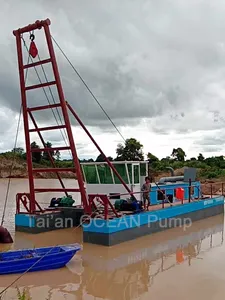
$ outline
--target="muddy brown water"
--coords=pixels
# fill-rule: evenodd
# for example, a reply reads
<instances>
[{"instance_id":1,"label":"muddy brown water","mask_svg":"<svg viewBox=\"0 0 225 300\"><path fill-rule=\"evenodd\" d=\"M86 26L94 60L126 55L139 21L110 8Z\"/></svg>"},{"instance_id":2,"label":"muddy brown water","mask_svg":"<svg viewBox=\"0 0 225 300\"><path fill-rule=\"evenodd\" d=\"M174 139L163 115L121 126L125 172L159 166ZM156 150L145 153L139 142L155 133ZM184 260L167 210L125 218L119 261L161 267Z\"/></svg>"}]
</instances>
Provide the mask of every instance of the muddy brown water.
<instances>
[{"instance_id":1,"label":"muddy brown water","mask_svg":"<svg viewBox=\"0 0 225 300\"><path fill-rule=\"evenodd\" d=\"M110 248L86 244L82 244L82 235L81 229L59 230L37 235L14 232L15 196L16 192L25 192L28 188L27 180L13 179L11 183L4 225L11 231L15 244L0 246L0 250L17 249L31 247L47 246L58 244L80 242L83 248L64 269L26 274L4 294L3 299L16 299L17 291L15 287L26 288L32 300L53 299L78 299L96 300L105 299L119 300L140 299L180 299L184 300L195 299L213 300L222 299L225 293L225 246L223 240L224 216L220 215L193 223L189 228L176 228L121 244ZM18 275L0 276L0 291L16 279ZM0 183L1 198L0 207L2 213L8 180L2 179ZM53 180L36 180L36 186L57 187L59 182ZM39 200L46 208L52 195L44 195ZM74 187L74 180L66 180L67 186Z\"/></svg>"}]
</instances>

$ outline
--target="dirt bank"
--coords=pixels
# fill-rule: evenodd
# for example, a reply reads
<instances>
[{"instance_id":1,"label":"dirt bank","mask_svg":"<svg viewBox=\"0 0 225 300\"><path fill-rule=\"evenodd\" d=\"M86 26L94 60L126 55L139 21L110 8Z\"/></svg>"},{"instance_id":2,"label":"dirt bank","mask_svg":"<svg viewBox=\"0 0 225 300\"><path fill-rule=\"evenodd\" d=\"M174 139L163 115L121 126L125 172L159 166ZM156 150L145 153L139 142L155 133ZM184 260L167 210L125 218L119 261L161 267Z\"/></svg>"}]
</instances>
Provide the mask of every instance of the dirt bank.
<instances>
[{"instance_id":1,"label":"dirt bank","mask_svg":"<svg viewBox=\"0 0 225 300\"><path fill-rule=\"evenodd\" d=\"M13 163L13 161L4 157L0 157L0 178L28 178L27 168L27 164L26 161L20 159L16 159ZM57 178L57 177L55 173L46 173L42 172L44 173L39 173L35 174L34 178L41 178L52 179ZM69 173L61 172L60 174L62 178L75 178L75 176L73 173ZM35 168L45 168L46 166L35 164ZM13 168L12 165L12 163L13 164Z\"/></svg>"}]
</instances>

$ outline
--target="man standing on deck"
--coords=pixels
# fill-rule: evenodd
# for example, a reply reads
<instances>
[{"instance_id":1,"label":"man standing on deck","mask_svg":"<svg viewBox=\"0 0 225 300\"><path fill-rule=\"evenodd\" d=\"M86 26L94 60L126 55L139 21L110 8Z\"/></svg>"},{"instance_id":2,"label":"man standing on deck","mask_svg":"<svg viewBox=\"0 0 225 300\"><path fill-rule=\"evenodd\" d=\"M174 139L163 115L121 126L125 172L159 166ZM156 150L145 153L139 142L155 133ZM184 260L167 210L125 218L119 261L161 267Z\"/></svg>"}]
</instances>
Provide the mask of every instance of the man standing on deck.
<instances>
[{"instance_id":1,"label":"man standing on deck","mask_svg":"<svg viewBox=\"0 0 225 300\"><path fill-rule=\"evenodd\" d=\"M149 177L146 177L145 179L145 183L143 184L141 189L142 193L142 195L144 206L145 211L146 209L146 201L147 203L147 211L150 204L150 197L151 185Z\"/></svg>"}]
</instances>

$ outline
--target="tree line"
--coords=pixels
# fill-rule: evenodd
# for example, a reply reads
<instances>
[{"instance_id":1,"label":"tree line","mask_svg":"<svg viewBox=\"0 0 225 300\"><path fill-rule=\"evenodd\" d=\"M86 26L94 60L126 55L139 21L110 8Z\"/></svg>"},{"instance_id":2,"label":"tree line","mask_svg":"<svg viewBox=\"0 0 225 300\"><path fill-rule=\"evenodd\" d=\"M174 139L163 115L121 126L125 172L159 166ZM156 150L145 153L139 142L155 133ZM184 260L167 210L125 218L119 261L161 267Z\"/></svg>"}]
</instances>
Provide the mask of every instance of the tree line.
<instances>
[{"instance_id":1,"label":"tree line","mask_svg":"<svg viewBox=\"0 0 225 300\"><path fill-rule=\"evenodd\" d=\"M184 167L193 167L197 168L200 177L211 178L225 177L225 163L224 156L218 156L205 158L203 154L199 153L197 157L193 157L189 159L186 159L186 153L181 147L177 147L172 149L171 154L161 159L160 160L157 156L150 152L147 153L147 159L153 172L156 171L156 172L165 171L168 166L173 167L175 170ZM116 150L116 157L107 156L110 161L141 161L146 160L143 150L143 145L139 141L134 138L128 138L124 144L118 144ZM53 160L59 165L63 167L68 167L72 166L72 159L61 159L61 155L59 151L55 151L50 141L46 142L46 147L50 149L49 152ZM42 151L37 152L32 152L32 159L34 163L50 165L50 160L48 152ZM22 159L26 159L26 153L23 148L16 148L9 152L1 154L7 156L13 153L22 158ZM92 158L88 159L80 159L80 162L103 162L106 160L102 154L99 154L96 159ZM42 148L35 141L31 143L31 149L38 148Z\"/></svg>"},{"instance_id":2,"label":"tree line","mask_svg":"<svg viewBox=\"0 0 225 300\"><path fill-rule=\"evenodd\" d=\"M52 143L48 141L48 142L45 143L45 147L49 149L49 152L43 151L32 152L32 160L34 163L38 163L38 164L44 161L50 161L51 159L59 161L60 159L60 153L57 149L57 151L53 150ZM11 150L13 151L10 151L18 156L21 156L21 158L26 159L26 153L24 149L20 147L18 147ZM31 149L41 149L41 148L35 141L31 143Z\"/></svg>"},{"instance_id":3,"label":"tree line","mask_svg":"<svg viewBox=\"0 0 225 300\"><path fill-rule=\"evenodd\" d=\"M198 175L200 177L209 179L214 178L225 177L225 163L224 156L220 156L210 157L205 158L203 154L199 153L197 157L193 157L189 159L186 159L187 156L185 152L181 147L177 147L172 149L171 154L161 159L160 160L157 156L150 152L147 153L147 159L150 164L150 168L153 173L167 170L167 167L171 166L174 170L186 167L192 167L197 169ZM110 160L119 161L141 161L145 160L145 156L143 150L143 145L138 141L134 137L126 140L124 145L122 144L118 144L116 151L117 156L115 158L109 157ZM104 161L104 157L100 154L95 161Z\"/></svg>"}]
</instances>

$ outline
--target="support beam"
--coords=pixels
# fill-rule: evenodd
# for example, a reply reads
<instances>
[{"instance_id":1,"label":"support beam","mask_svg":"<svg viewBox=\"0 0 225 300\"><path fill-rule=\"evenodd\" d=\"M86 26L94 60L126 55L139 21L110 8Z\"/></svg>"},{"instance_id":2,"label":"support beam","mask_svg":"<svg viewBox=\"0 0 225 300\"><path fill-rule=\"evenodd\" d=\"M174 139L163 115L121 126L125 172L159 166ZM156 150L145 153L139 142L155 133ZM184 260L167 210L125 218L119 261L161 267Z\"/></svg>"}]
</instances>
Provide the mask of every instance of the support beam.
<instances>
[{"instance_id":1,"label":"support beam","mask_svg":"<svg viewBox=\"0 0 225 300\"><path fill-rule=\"evenodd\" d=\"M34 184L34 180L32 172L32 157L30 147L29 123L28 119L27 108L27 103L25 86L25 82L23 64L23 57L21 39L21 35L20 37L21 32L19 30L14 33L16 36L17 53L20 83L21 97L23 113L24 127L25 136L26 150L26 154L28 173L29 184L30 194L30 204L29 209L32 214L35 210L35 201Z\"/></svg>"},{"instance_id":2,"label":"support beam","mask_svg":"<svg viewBox=\"0 0 225 300\"><path fill-rule=\"evenodd\" d=\"M28 108L27 109L28 112L38 111L43 110L55 108L61 107L61 104L59 103L55 103L57 104L53 104L40 106Z\"/></svg>"},{"instance_id":3,"label":"support beam","mask_svg":"<svg viewBox=\"0 0 225 300\"><path fill-rule=\"evenodd\" d=\"M25 65L24 66L23 68L25 69L38 66L41 65L46 64L51 62L51 61L50 57L49 59L47 59L35 62Z\"/></svg>"},{"instance_id":4,"label":"support beam","mask_svg":"<svg viewBox=\"0 0 225 300\"><path fill-rule=\"evenodd\" d=\"M13 31L13 33L15 36L19 36L24 33L33 31L34 30L39 29L39 31L42 27L47 26L49 26L51 23L49 19L45 19L47 20L38 20L34 23L24 27Z\"/></svg>"},{"instance_id":5,"label":"support beam","mask_svg":"<svg viewBox=\"0 0 225 300\"><path fill-rule=\"evenodd\" d=\"M33 172L36 173L42 173L47 172L45 173L54 172L71 172L75 173L76 172L75 168L37 168L33 169Z\"/></svg>"},{"instance_id":6,"label":"support beam","mask_svg":"<svg viewBox=\"0 0 225 300\"><path fill-rule=\"evenodd\" d=\"M26 91L40 88L47 87L53 85L57 84L56 83L56 81L53 81L49 82L41 83L39 84L25 87L25 89Z\"/></svg>"},{"instance_id":7,"label":"support beam","mask_svg":"<svg viewBox=\"0 0 225 300\"><path fill-rule=\"evenodd\" d=\"M57 64L54 49L50 32L49 27L50 26L44 26L45 35L48 47L50 57L52 61L52 66L56 82L57 82L57 89L61 105L64 121L67 127L67 133L73 159L74 165L75 167L76 165L76 173L81 195L81 199L85 210L89 211L88 201L86 192L83 179L81 168L76 149L71 126L69 117L67 107L63 90L61 81Z\"/></svg>"},{"instance_id":8,"label":"support beam","mask_svg":"<svg viewBox=\"0 0 225 300\"><path fill-rule=\"evenodd\" d=\"M29 132L35 132L44 131L55 130L60 129L64 129L67 127L64 125L59 125L57 126L51 126L47 127L39 128L30 129Z\"/></svg>"},{"instance_id":9,"label":"support beam","mask_svg":"<svg viewBox=\"0 0 225 300\"><path fill-rule=\"evenodd\" d=\"M63 188L65 189L61 188L35 188L35 192L40 192L38 193L45 192L80 192L80 190L79 189L71 188Z\"/></svg>"},{"instance_id":10,"label":"support beam","mask_svg":"<svg viewBox=\"0 0 225 300\"><path fill-rule=\"evenodd\" d=\"M87 129L79 117L68 102L66 102L67 105L70 111L82 128L86 133L98 150L102 155L105 159L110 168L111 168L120 181L122 185L123 185L130 195L132 195L132 192L126 184L116 169L110 161L103 152L97 143Z\"/></svg>"},{"instance_id":11,"label":"support beam","mask_svg":"<svg viewBox=\"0 0 225 300\"><path fill-rule=\"evenodd\" d=\"M68 150L71 148L69 147L54 147L50 148L44 147L46 148L33 148L32 147L31 152L46 152L57 151Z\"/></svg>"}]
</instances>

